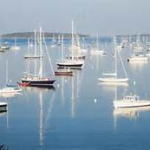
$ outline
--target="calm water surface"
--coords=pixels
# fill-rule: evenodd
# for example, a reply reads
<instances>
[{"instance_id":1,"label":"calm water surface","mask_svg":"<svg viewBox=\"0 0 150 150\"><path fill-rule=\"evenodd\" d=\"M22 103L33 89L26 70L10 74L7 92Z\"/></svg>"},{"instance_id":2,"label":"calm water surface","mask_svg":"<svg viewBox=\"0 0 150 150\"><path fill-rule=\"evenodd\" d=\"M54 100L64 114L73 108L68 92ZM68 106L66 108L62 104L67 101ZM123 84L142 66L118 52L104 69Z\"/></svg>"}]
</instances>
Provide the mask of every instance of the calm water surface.
<instances>
[{"instance_id":1,"label":"calm water surface","mask_svg":"<svg viewBox=\"0 0 150 150\"><path fill-rule=\"evenodd\" d=\"M56 150L62 149L69 150L73 149L76 150L123 150L143 150L150 149L150 145L149 141L150 137L150 107L124 110L115 110L113 106L113 101L115 97L115 92L120 99L124 94L137 93L142 98L146 98L150 99L150 62L143 64L130 64L125 60L131 55L131 50L127 47L120 52L122 56L130 80L127 86L104 85L98 82L98 78L102 76L102 72L109 71L113 68L114 62L112 55L111 57L112 47L112 43L103 43L105 46L107 54L105 57L90 55L88 50L86 60L83 70L74 70L74 77L56 77L56 81L53 89L43 89L27 87L28 88L22 88L23 90L22 94L14 96L10 95L6 97L0 97L0 101L4 101L8 103L8 112L0 114L0 143L6 145L11 150L49 149ZM6 77L6 59L8 62L8 77L10 81L17 82L21 78L26 68L27 63L24 59L24 56L27 51L27 47L26 43L20 43L21 49L18 51L14 51L10 50L7 52L0 54L0 85L1 89L5 85ZM56 63L61 57L61 52L59 47L49 49L54 69L56 70ZM119 68L119 74L122 75L121 65Z\"/></svg>"}]
</instances>

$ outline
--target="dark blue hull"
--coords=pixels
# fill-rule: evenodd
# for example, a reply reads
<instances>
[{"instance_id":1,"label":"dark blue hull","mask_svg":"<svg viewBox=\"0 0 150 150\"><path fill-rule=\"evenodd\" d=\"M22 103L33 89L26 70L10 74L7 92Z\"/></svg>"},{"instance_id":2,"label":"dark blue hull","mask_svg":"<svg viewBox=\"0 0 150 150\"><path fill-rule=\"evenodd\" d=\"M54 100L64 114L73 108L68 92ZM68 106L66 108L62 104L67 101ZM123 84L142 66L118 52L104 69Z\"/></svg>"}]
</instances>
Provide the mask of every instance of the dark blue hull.
<instances>
[{"instance_id":1,"label":"dark blue hull","mask_svg":"<svg viewBox=\"0 0 150 150\"><path fill-rule=\"evenodd\" d=\"M31 81L26 80L22 80L22 83L28 83L28 86L43 87L52 87L54 82L56 81L54 80L41 80L43 81L39 80L33 81L29 80Z\"/></svg>"}]
</instances>

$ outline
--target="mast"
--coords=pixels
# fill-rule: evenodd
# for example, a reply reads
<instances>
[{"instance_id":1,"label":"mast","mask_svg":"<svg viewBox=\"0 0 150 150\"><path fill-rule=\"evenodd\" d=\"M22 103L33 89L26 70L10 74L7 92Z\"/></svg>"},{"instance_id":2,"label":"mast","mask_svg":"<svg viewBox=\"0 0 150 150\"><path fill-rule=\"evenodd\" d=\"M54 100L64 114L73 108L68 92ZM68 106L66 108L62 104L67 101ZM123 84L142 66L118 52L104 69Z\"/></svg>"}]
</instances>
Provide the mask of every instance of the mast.
<instances>
[{"instance_id":1,"label":"mast","mask_svg":"<svg viewBox=\"0 0 150 150\"><path fill-rule=\"evenodd\" d=\"M42 38L42 30L40 26L40 31L39 40L40 52L40 56L43 56L43 52L42 45L43 44L42 41L43 43ZM43 77L43 57L40 57L40 77Z\"/></svg>"},{"instance_id":2,"label":"mast","mask_svg":"<svg viewBox=\"0 0 150 150\"><path fill-rule=\"evenodd\" d=\"M62 40L61 38L62 44L61 48L62 50L62 62L63 60L63 53L64 49L63 42L63 33L62 35Z\"/></svg>"},{"instance_id":3,"label":"mast","mask_svg":"<svg viewBox=\"0 0 150 150\"><path fill-rule=\"evenodd\" d=\"M36 38L36 29L34 32L34 49L35 55L36 57L37 48L36 41L37 43Z\"/></svg>"},{"instance_id":4,"label":"mast","mask_svg":"<svg viewBox=\"0 0 150 150\"><path fill-rule=\"evenodd\" d=\"M6 60L6 85L8 82L8 60Z\"/></svg>"},{"instance_id":5,"label":"mast","mask_svg":"<svg viewBox=\"0 0 150 150\"><path fill-rule=\"evenodd\" d=\"M17 45L16 36L15 39L15 48Z\"/></svg>"},{"instance_id":6,"label":"mast","mask_svg":"<svg viewBox=\"0 0 150 150\"><path fill-rule=\"evenodd\" d=\"M96 42L97 40L96 45L98 51L99 48L99 37L97 33L97 38Z\"/></svg>"},{"instance_id":7,"label":"mast","mask_svg":"<svg viewBox=\"0 0 150 150\"><path fill-rule=\"evenodd\" d=\"M34 54L36 57L37 53L37 46L36 33L36 29L34 32L34 50L35 54ZM36 77L36 74L37 64L35 60L35 64L34 73Z\"/></svg>"},{"instance_id":8,"label":"mast","mask_svg":"<svg viewBox=\"0 0 150 150\"><path fill-rule=\"evenodd\" d=\"M74 41L74 25L72 20L72 60L74 56L74 51L73 53L74 49L73 51Z\"/></svg>"},{"instance_id":9,"label":"mast","mask_svg":"<svg viewBox=\"0 0 150 150\"><path fill-rule=\"evenodd\" d=\"M114 44L115 56L115 73L116 75L115 76L117 77L117 54L116 41L116 37L114 37Z\"/></svg>"},{"instance_id":10,"label":"mast","mask_svg":"<svg viewBox=\"0 0 150 150\"><path fill-rule=\"evenodd\" d=\"M30 61L26 61L27 66L26 69L26 75L29 76L30 72ZM30 52L30 39L28 37L28 51L27 49L28 53L27 51L27 57L31 55Z\"/></svg>"}]
</instances>

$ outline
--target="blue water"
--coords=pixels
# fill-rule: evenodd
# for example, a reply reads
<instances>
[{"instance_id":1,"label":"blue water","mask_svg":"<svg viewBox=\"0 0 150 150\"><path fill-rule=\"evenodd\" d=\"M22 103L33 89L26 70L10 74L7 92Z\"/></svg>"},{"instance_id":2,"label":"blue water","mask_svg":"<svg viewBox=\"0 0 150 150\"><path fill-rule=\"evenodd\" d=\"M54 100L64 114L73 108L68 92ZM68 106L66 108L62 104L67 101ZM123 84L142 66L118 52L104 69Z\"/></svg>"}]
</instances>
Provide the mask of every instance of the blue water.
<instances>
[{"instance_id":1,"label":"blue water","mask_svg":"<svg viewBox=\"0 0 150 150\"><path fill-rule=\"evenodd\" d=\"M0 144L4 144L10 150L30 150L37 149L35 150L48 149L57 150L61 149L68 150L125 150L146 150L150 148L149 140L150 138L150 108L135 109L117 113L113 106L113 102L116 90L119 98L121 98L124 94L137 93L142 98L150 98L150 82L149 78L150 74L150 63L144 64L137 64L131 65L125 60L130 56L131 51L128 47L122 50L121 52L128 75L130 79L128 86L109 86L100 84L97 79L103 74L101 73L110 70L113 66L113 58L110 56L113 48L112 43L106 41L101 43L106 49L107 54L105 57L90 55L88 50L86 60L83 70L74 70L74 77L56 77L56 82L54 85L55 89L23 88L22 94L12 97L0 97L0 101L4 101L8 103L8 112L0 114ZM2 88L5 84L6 77L5 73L6 69L6 59L8 62L8 77L10 81L17 82L21 78L26 68L26 61L24 60L24 56L27 52L27 40L18 44L22 48L18 51L14 51L10 50L4 53L0 53L0 87ZM60 47L51 48L48 44L49 52L50 52L54 70L56 70L56 63L61 57ZM66 48L70 42L66 42L65 46ZM119 66L120 74L122 74L121 67ZM9 44L13 46L13 42Z\"/></svg>"}]
</instances>

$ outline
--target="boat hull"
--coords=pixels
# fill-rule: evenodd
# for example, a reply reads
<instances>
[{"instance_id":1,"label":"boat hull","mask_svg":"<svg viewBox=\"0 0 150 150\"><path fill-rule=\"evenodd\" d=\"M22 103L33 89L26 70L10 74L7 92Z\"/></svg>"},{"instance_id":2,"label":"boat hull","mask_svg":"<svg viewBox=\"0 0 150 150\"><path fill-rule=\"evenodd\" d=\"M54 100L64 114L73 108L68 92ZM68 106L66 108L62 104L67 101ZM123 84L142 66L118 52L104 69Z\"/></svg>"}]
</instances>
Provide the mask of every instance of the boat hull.
<instances>
[{"instance_id":1,"label":"boat hull","mask_svg":"<svg viewBox=\"0 0 150 150\"><path fill-rule=\"evenodd\" d=\"M82 64L77 64L69 63L71 64L67 63L57 63L57 66L60 67L65 67L76 68L80 68L84 65Z\"/></svg>"},{"instance_id":2,"label":"boat hull","mask_svg":"<svg viewBox=\"0 0 150 150\"><path fill-rule=\"evenodd\" d=\"M26 56L23 58L28 59L39 59L43 57L38 55L33 56L35 55L31 56Z\"/></svg>"},{"instance_id":3,"label":"boat hull","mask_svg":"<svg viewBox=\"0 0 150 150\"><path fill-rule=\"evenodd\" d=\"M2 107L6 107L7 105L8 104L4 102L0 102L0 109Z\"/></svg>"},{"instance_id":4,"label":"boat hull","mask_svg":"<svg viewBox=\"0 0 150 150\"><path fill-rule=\"evenodd\" d=\"M99 50L95 49L97 50L91 50L90 53L92 55L106 55L103 50Z\"/></svg>"},{"instance_id":5,"label":"boat hull","mask_svg":"<svg viewBox=\"0 0 150 150\"><path fill-rule=\"evenodd\" d=\"M73 72L71 71L55 71L55 76L73 76Z\"/></svg>"},{"instance_id":6,"label":"boat hull","mask_svg":"<svg viewBox=\"0 0 150 150\"><path fill-rule=\"evenodd\" d=\"M7 94L12 93L17 93L22 92L22 89L18 88L16 89L7 87L5 88L0 90L0 94L6 94L9 93Z\"/></svg>"},{"instance_id":7,"label":"boat hull","mask_svg":"<svg viewBox=\"0 0 150 150\"><path fill-rule=\"evenodd\" d=\"M20 83L19 84L19 85L28 86L42 87L51 87L55 81L55 80L46 79L40 80L29 80L25 79L27 80L23 79L22 79Z\"/></svg>"},{"instance_id":8,"label":"boat hull","mask_svg":"<svg viewBox=\"0 0 150 150\"><path fill-rule=\"evenodd\" d=\"M3 102L0 102L0 113L6 112L7 110L7 103Z\"/></svg>"},{"instance_id":9,"label":"boat hull","mask_svg":"<svg viewBox=\"0 0 150 150\"><path fill-rule=\"evenodd\" d=\"M148 57L142 56L135 56L128 58L127 61L130 62L135 62L148 61Z\"/></svg>"},{"instance_id":10,"label":"boat hull","mask_svg":"<svg viewBox=\"0 0 150 150\"><path fill-rule=\"evenodd\" d=\"M143 107L150 106L150 101L146 100L131 101L121 100L116 100L112 103L114 103L114 107L117 108L130 108L139 107Z\"/></svg>"},{"instance_id":11,"label":"boat hull","mask_svg":"<svg viewBox=\"0 0 150 150\"><path fill-rule=\"evenodd\" d=\"M126 82L130 79L126 78L98 78L99 81L102 82L115 83Z\"/></svg>"}]
</instances>

